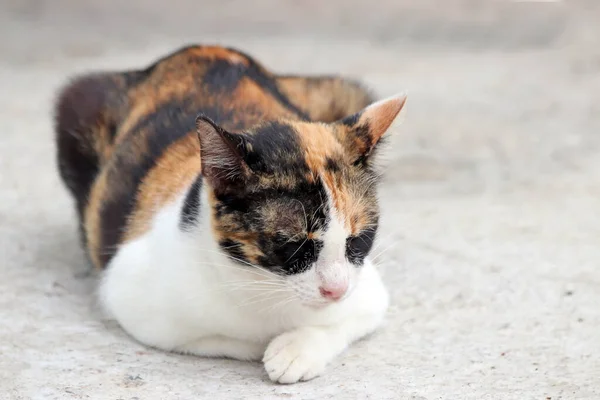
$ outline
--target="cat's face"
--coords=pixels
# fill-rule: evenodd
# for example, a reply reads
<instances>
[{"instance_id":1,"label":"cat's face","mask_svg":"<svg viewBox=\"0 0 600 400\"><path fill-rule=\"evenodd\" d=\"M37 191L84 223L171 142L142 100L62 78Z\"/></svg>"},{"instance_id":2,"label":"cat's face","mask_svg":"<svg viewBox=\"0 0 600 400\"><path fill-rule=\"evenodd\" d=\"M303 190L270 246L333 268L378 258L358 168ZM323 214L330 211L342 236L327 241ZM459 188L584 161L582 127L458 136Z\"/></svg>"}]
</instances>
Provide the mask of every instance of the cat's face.
<instances>
[{"instance_id":1,"label":"cat's face","mask_svg":"<svg viewBox=\"0 0 600 400\"><path fill-rule=\"evenodd\" d=\"M362 266L373 245L378 225L379 213L375 185L379 172L376 165L383 138L404 104L404 96L373 104L361 112L336 123L328 124L300 122L269 122L257 127L251 132L240 134L226 132L201 116L196 123L200 139L203 173L211 190L209 196L213 212L212 219L213 233L223 252L239 263L277 277L278 285L282 282L305 305L319 307L344 298L355 286Z\"/></svg>"}]
</instances>

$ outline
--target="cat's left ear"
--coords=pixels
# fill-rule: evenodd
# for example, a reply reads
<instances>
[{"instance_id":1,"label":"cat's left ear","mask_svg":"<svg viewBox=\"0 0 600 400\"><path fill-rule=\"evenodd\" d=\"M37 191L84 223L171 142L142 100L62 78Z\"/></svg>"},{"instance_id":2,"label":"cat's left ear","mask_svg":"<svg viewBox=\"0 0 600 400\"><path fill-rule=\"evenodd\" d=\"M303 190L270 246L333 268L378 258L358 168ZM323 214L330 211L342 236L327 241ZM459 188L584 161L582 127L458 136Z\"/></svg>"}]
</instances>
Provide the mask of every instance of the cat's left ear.
<instances>
[{"instance_id":1,"label":"cat's left ear","mask_svg":"<svg viewBox=\"0 0 600 400\"><path fill-rule=\"evenodd\" d=\"M229 190L238 190L246 184L253 173L244 159L250 146L245 136L241 134L228 132L219 126L209 118L203 115L198 115L195 122L196 129L200 143L200 152L202 169L202 173L212 188L217 192L225 192Z\"/></svg>"},{"instance_id":2,"label":"cat's left ear","mask_svg":"<svg viewBox=\"0 0 600 400\"><path fill-rule=\"evenodd\" d=\"M337 122L342 132L341 140L345 147L347 152L351 155L355 165L367 167L379 173L382 166L382 151L385 146L384 140L393 132L400 113L406 101L406 94L400 94L395 96L373 103L361 111L353 115L347 117Z\"/></svg>"}]
</instances>

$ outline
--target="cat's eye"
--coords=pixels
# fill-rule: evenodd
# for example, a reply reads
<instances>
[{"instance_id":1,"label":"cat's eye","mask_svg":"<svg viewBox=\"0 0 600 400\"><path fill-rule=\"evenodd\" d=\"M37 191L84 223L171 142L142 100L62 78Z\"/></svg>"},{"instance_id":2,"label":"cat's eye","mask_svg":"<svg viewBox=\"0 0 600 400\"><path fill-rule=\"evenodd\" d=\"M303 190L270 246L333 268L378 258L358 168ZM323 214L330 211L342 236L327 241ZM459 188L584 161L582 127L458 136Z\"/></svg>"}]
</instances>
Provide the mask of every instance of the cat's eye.
<instances>
[{"instance_id":1,"label":"cat's eye","mask_svg":"<svg viewBox=\"0 0 600 400\"><path fill-rule=\"evenodd\" d=\"M323 245L321 241L317 240L304 238L305 239L293 240L287 240L282 243L276 244L275 252L280 266L284 268L289 273L299 273L309 268L317 259L320 251Z\"/></svg>"},{"instance_id":2,"label":"cat's eye","mask_svg":"<svg viewBox=\"0 0 600 400\"><path fill-rule=\"evenodd\" d=\"M356 265L361 265L373 246L376 230L374 229L366 229L356 235L350 236L346 239L346 258L352 263Z\"/></svg>"}]
</instances>

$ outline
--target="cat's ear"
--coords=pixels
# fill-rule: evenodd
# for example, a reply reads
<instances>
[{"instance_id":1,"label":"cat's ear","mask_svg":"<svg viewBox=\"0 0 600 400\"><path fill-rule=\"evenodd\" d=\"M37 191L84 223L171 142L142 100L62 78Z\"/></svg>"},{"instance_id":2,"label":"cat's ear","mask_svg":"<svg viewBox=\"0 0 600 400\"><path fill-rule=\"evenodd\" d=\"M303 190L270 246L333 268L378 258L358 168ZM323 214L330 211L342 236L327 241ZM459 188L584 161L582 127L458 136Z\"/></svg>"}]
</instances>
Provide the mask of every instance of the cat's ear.
<instances>
[{"instance_id":1,"label":"cat's ear","mask_svg":"<svg viewBox=\"0 0 600 400\"><path fill-rule=\"evenodd\" d=\"M210 186L217 192L221 192L231 188L238 188L244 185L252 173L246 162L244 161L244 157L249 148L249 144L244 136L240 134L232 133L226 131L209 118L203 115L198 115L195 122L196 129L200 143L200 151L202 171L203 176L207 179Z\"/></svg>"},{"instance_id":2,"label":"cat's ear","mask_svg":"<svg viewBox=\"0 0 600 400\"><path fill-rule=\"evenodd\" d=\"M396 127L396 123L399 119L399 115L406 101L406 94L400 94L395 96L373 103L354 115L349 116L337 122L342 130L341 140L356 165L368 167L376 172L380 172L383 167L383 158L386 145L385 140L392 134Z\"/></svg>"}]
</instances>

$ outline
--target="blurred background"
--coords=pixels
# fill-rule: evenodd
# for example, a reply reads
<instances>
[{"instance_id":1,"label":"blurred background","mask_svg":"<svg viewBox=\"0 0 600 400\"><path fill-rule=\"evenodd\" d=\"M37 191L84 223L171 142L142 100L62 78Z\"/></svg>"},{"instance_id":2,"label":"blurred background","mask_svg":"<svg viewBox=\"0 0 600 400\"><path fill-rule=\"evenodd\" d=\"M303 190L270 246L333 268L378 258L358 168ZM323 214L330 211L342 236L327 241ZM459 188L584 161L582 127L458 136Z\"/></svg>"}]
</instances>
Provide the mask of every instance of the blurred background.
<instances>
[{"instance_id":1,"label":"blurred background","mask_svg":"<svg viewBox=\"0 0 600 400\"><path fill-rule=\"evenodd\" d=\"M445 190L482 190L481 186L499 185L512 174L524 178L535 175L583 168L582 157L598 149L598 133L600 46L600 6L598 1L524 0L433 0L329 1L308 0L298 1L209 1L175 0L170 1L4 0L0 3L0 57L5 87L11 88L20 83L37 87L40 95L48 85L59 86L70 74L105 68L135 68L149 64L152 60L187 43L214 43L240 47L276 71L307 73L337 73L364 79L381 97L405 90L410 93L404 142L398 149L399 174L422 182L436 181L436 187ZM22 90L5 91L10 108L15 108ZM438 185L451 178L453 185ZM39 70L34 78L27 74Z\"/></svg>"},{"instance_id":2,"label":"blurred background","mask_svg":"<svg viewBox=\"0 0 600 400\"><path fill-rule=\"evenodd\" d=\"M241 392L266 398L324 398L465 399L472 398L599 399L600 293L600 0L378 0L219 1L179 0L0 0L0 319L0 389L14 398L225 398ZM393 300L386 328L371 341L358 343L325 377L301 386L272 388L259 365L167 355L137 345L94 310L93 293L98 282L88 274L78 240L72 204L56 175L52 125L52 104L58 87L74 74L97 70L139 68L190 42L238 47L275 71L289 73L339 74L363 80L381 97L407 90L404 122L394 144L394 156L381 191L383 218L377 255Z\"/></svg>"}]
</instances>

